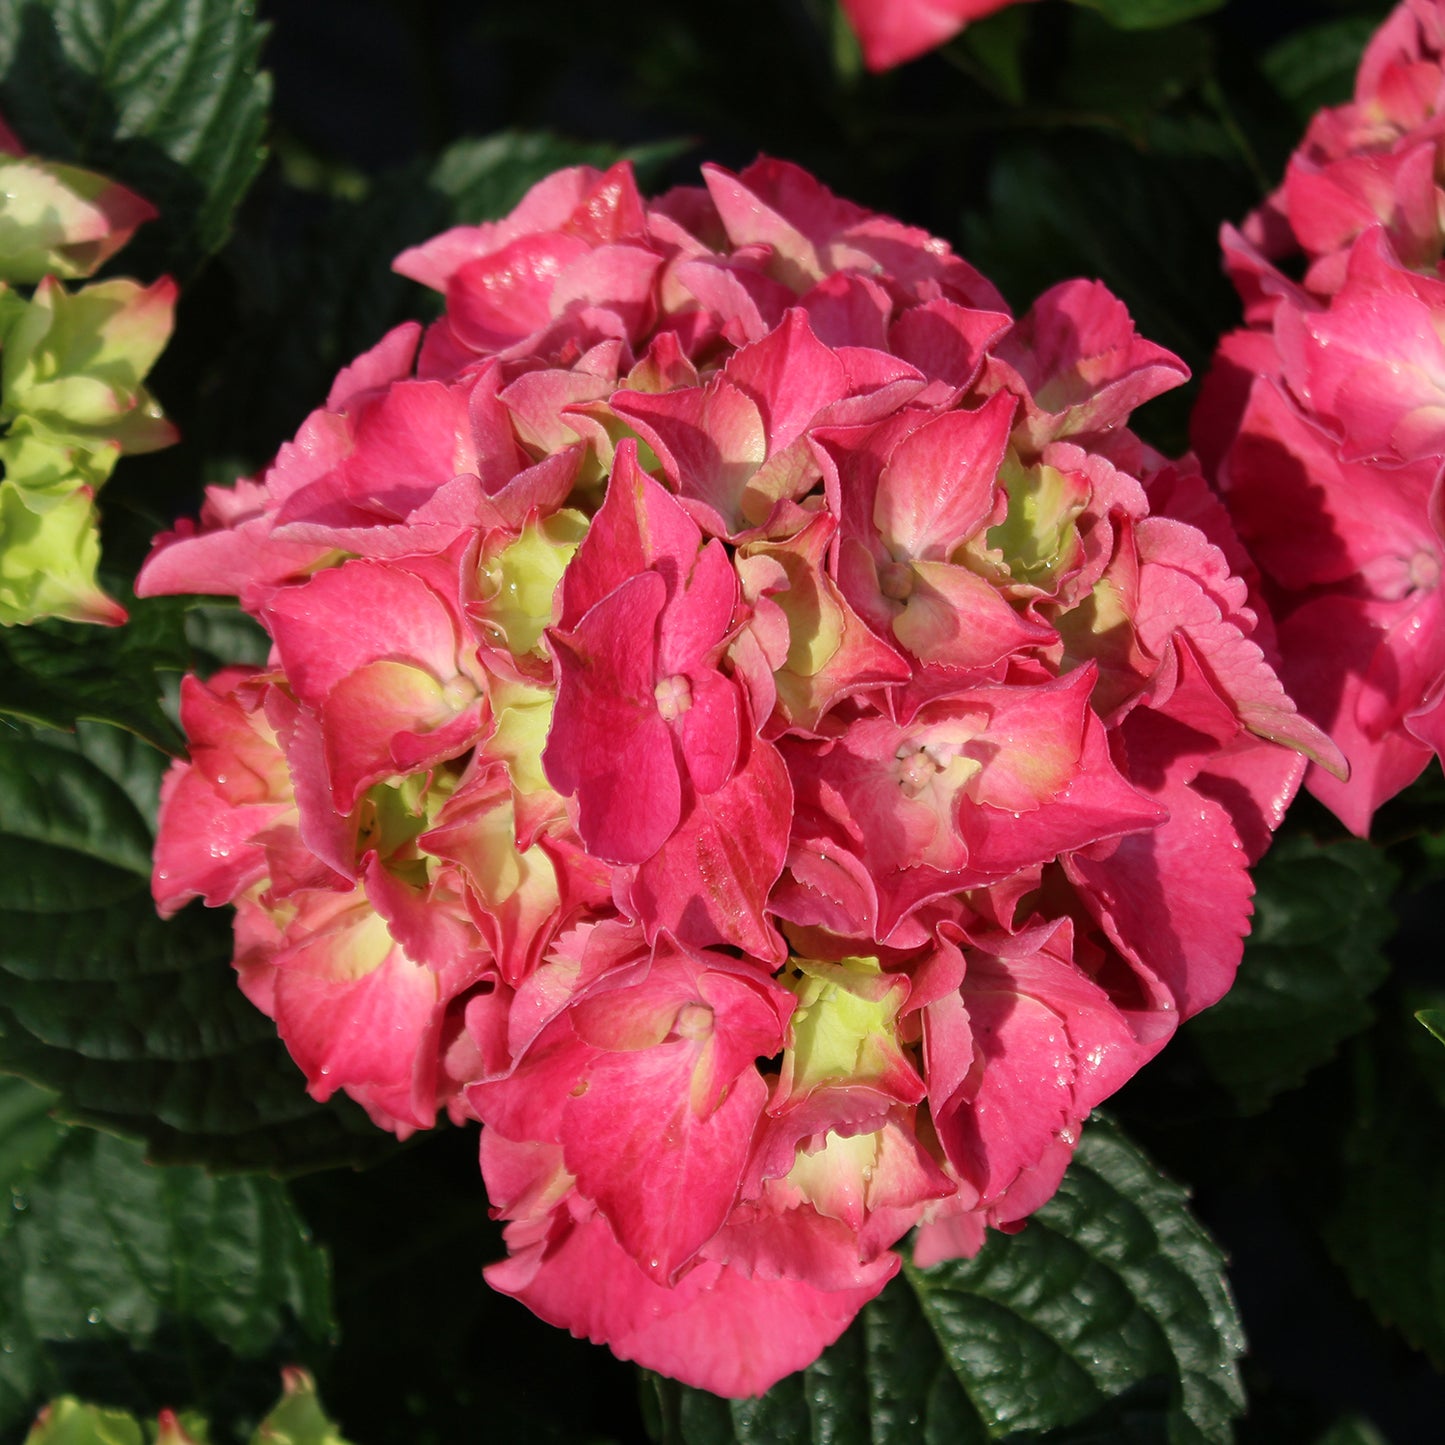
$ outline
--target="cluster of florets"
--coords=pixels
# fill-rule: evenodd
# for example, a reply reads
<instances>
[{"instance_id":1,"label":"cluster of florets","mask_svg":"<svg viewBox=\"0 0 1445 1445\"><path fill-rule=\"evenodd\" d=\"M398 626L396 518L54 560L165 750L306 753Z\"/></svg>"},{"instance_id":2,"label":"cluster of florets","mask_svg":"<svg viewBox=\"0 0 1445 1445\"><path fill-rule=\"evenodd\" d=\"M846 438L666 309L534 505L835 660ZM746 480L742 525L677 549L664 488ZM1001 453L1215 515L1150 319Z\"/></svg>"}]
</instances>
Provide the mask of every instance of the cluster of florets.
<instances>
[{"instance_id":1,"label":"cluster of florets","mask_svg":"<svg viewBox=\"0 0 1445 1445\"><path fill-rule=\"evenodd\" d=\"M121 455L154 450L172 443L177 435L142 382L171 332L176 286L166 277L149 286L114 278L72 290L63 283L90 276L126 244L138 226L156 215L153 206L126 188L90 170L33 157L0 119L0 627L53 617L112 625L126 621L125 610L102 591L97 579L100 546L94 500Z\"/></svg>"},{"instance_id":2,"label":"cluster of florets","mask_svg":"<svg viewBox=\"0 0 1445 1445\"><path fill-rule=\"evenodd\" d=\"M1232 533L1197 470L1165 463L1126 428L1132 407L1183 378L1178 360L1136 336L1123 306L1097 283L1062 284L1016 322L992 287L937 239L843 201L791 165L768 161L644 203L628 168L568 170L540 183L505 221L453 230L398 258L398 270L445 293L446 314L426 331L404 325L352 365L263 477L210 493L201 520L160 539L140 591L234 593L274 640L268 666L184 682L181 704L192 756L166 779L154 882L160 907L234 903L241 987L272 1018L319 1099L343 1089L401 1136L449 1115L482 1121L482 1173L511 1252L487 1277L544 1317L653 1367L729 1395L757 1392L815 1357L900 1267L893 1245L913 1226L922 1264L977 1249L985 1226L1014 1227L1056 1189L1087 1114L1232 981L1250 909L1248 869L1299 783L1302 748L1328 760L1330 745L1294 711L1262 652Z\"/></svg>"},{"instance_id":3,"label":"cluster of florets","mask_svg":"<svg viewBox=\"0 0 1445 1445\"><path fill-rule=\"evenodd\" d=\"M1225 263L1244 301L1247 326L1224 338L1196 415L1195 444L1215 475L1240 534L1260 567L1279 626L1284 680L1302 709L1334 738L1351 764L1348 781L1311 768L1306 785L1355 832L1366 834L1376 807L1410 783L1445 746L1445 632L1440 576L1445 552L1445 507L1439 478L1445 453L1445 191L1445 5L1438 0L1410 0L1395 11L1363 54L1353 102L1316 115L1278 190L1239 230L1224 228Z\"/></svg>"}]
</instances>

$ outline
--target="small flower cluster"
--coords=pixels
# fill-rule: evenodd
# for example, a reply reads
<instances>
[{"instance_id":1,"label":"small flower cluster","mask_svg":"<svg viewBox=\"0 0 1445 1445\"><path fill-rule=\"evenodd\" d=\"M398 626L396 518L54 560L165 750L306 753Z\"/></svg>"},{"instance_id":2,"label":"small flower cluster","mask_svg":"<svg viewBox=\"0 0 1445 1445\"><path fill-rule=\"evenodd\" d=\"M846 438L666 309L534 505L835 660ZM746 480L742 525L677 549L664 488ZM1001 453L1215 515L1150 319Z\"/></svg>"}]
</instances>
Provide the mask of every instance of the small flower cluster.
<instances>
[{"instance_id":1,"label":"small flower cluster","mask_svg":"<svg viewBox=\"0 0 1445 1445\"><path fill-rule=\"evenodd\" d=\"M102 591L95 576L100 553L93 498L122 454L154 450L174 442L176 433L142 383L170 335L176 287L167 277L146 288L131 280L109 280L71 291L62 282L89 276L126 243L137 227L157 214L149 204L122 186L87 170L31 157L0 119L0 469L0 626L51 617L113 625L126 621L126 612Z\"/></svg>"},{"instance_id":2,"label":"small flower cluster","mask_svg":"<svg viewBox=\"0 0 1445 1445\"><path fill-rule=\"evenodd\" d=\"M1303 710L1335 739L1351 764L1348 781L1311 768L1306 785L1353 831L1364 836L1379 805L1408 785L1445 746L1445 598L1439 585L1445 550L1445 504L1440 476L1445 453L1445 201L1445 3L1409 0L1392 14L1362 56L1354 102L1318 113L1290 162L1283 185L1239 230L1223 230L1226 266L1244 301L1246 326L1223 339L1195 418L1195 441L1266 581L1267 595L1279 621L1284 680Z\"/></svg>"},{"instance_id":3,"label":"small flower cluster","mask_svg":"<svg viewBox=\"0 0 1445 1445\"><path fill-rule=\"evenodd\" d=\"M351 366L261 478L210 492L201 519L158 540L139 591L235 594L275 644L267 667L184 682L180 705L192 752L165 780L154 884L159 907L234 903L240 985L275 1022L318 1099L343 1089L400 1136L449 1115L482 1121L481 1169L511 1252L487 1277L545 1318L650 1366L727 1395L754 1394L815 1357L900 1267L893 1245L914 1225L920 1263L975 1251L987 1224L1012 1229L1055 1190L1088 1113L1232 982L1251 908L1247 861L1264 849L1311 756L1332 762L1330 743L1296 713L1265 658L1232 531L1196 469L1167 463L1127 429L1131 409L1184 377L1100 284L1064 283L1016 321L992 287L937 239L839 199L798 168L767 160L645 203L627 166L555 174L501 222L452 230L398 258L397 269L445 294L445 314L426 331L403 325Z\"/></svg>"}]
</instances>

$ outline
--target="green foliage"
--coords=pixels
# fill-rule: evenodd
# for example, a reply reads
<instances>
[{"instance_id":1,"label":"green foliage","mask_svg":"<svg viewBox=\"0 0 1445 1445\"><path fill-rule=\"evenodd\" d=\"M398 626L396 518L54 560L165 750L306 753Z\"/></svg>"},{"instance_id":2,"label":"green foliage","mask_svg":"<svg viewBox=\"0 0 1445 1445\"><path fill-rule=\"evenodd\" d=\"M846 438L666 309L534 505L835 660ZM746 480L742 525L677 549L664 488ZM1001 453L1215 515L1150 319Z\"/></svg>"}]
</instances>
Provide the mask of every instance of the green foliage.
<instances>
[{"instance_id":1,"label":"green foliage","mask_svg":"<svg viewBox=\"0 0 1445 1445\"><path fill-rule=\"evenodd\" d=\"M1262 68L1275 87L1291 104L1303 125L1321 106L1341 104L1350 98L1360 55L1375 27L1373 20L1360 16L1352 16L1327 21L1291 32L1261 57Z\"/></svg>"},{"instance_id":2,"label":"green foliage","mask_svg":"<svg viewBox=\"0 0 1445 1445\"><path fill-rule=\"evenodd\" d=\"M1368 1421L1361 1417L1352 1417L1340 1421L1317 1440L1314 1445L1388 1445L1384 1438Z\"/></svg>"},{"instance_id":3,"label":"green foliage","mask_svg":"<svg viewBox=\"0 0 1445 1445\"><path fill-rule=\"evenodd\" d=\"M106 725L80 722L74 734L15 727L0 737L0 1067L59 1091L65 1116L140 1136L157 1157L230 1168L267 1168L285 1172L374 1158L390 1144L353 1106L314 1104L268 1020L241 995L232 973L229 919L193 905L168 923L157 917L149 890L152 813L166 758L140 739Z\"/></svg>"},{"instance_id":4,"label":"green foliage","mask_svg":"<svg viewBox=\"0 0 1445 1445\"><path fill-rule=\"evenodd\" d=\"M632 162L645 188L651 174L686 147L686 143L662 142L625 150L608 144L579 142L544 132L505 131L488 137L460 140L443 152L428 173L429 188L444 198L450 210L447 224L473 224L508 214L537 181L561 168L588 164L603 170L624 157Z\"/></svg>"},{"instance_id":5,"label":"green foliage","mask_svg":"<svg viewBox=\"0 0 1445 1445\"><path fill-rule=\"evenodd\" d=\"M191 661L184 630L184 607L177 599L125 600L132 619L122 628L108 628L56 621L0 630L0 714L68 731L82 718L116 723L166 751L178 751L183 739L160 705L157 672L183 672Z\"/></svg>"},{"instance_id":6,"label":"green foliage","mask_svg":"<svg viewBox=\"0 0 1445 1445\"><path fill-rule=\"evenodd\" d=\"M1326 1242L1357 1293L1368 1302L1383 1322L1393 1326L1441 1367L1445 1360L1445 1194L1445 1054L1404 1010L1355 1050L1356 1105L1343 1152L1339 1196L1325 1229ZM1445 995L1429 1000L1435 1010L1445 1004Z\"/></svg>"},{"instance_id":7,"label":"green foliage","mask_svg":"<svg viewBox=\"0 0 1445 1445\"><path fill-rule=\"evenodd\" d=\"M256 68L264 32L255 22L253 0L0 0L0 110L32 152L85 165L130 185L158 208L160 215L127 253L126 266L139 271L168 268L186 275L227 240L236 206L261 167L270 83Z\"/></svg>"},{"instance_id":8,"label":"green foliage","mask_svg":"<svg viewBox=\"0 0 1445 1445\"><path fill-rule=\"evenodd\" d=\"M1253 927L1235 985L1222 1001L1187 1026L1210 1071L1246 1112L1261 1109L1279 1092L1302 1083L1309 1071L1333 1057L1340 1043L1368 1026L1374 1016L1367 999L1390 971L1383 947L1396 925L1388 905L1399 874L1382 851L1357 838L1322 845L1302 834L1280 841L1253 871L1257 890Z\"/></svg>"},{"instance_id":9,"label":"green foliage","mask_svg":"<svg viewBox=\"0 0 1445 1445\"><path fill-rule=\"evenodd\" d=\"M1415 1018L1437 1039L1445 1044L1445 1010L1439 1009L1421 1009L1416 1011Z\"/></svg>"},{"instance_id":10,"label":"green foliage","mask_svg":"<svg viewBox=\"0 0 1445 1445\"><path fill-rule=\"evenodd\" d=\"M260 1175L213 1178L197 1168L164 1168L145 1163L140 1145L86 1129L74 1129L51 1141L43 1161L33 1154L13 1197L12 1219L0 1239L0 1429L11 1429L26 1419L44 1398L63 1391L100 1394L111 1400L153 1409L157 1388L165 1399L182 1392L209 1410L232 1410L253 1392L256 1375L274 1381L274 1368L297 1350L322 1345L331 1333L328 1267L278 1181ZM6 1084L7 1103L22 1085Z\"/></svg>"},{"instance_id":11,"label":"green foliage","mask_svg":"<svg viewBox=\"0 0 1445 1445\"><path fill-rule=\"evenodd\" d=\"M1111 1122L1096 1116L1085 1129L1076 1158L1057 1194L1015 1237L992 1233L978 1256L925 1270L909 1267L816 1364L782 1382L760 1400L728 1402L653 1377L653 1434L664 1445L768 1445L774 1441L837 1445L898 1445L917 1440L971 1444L1000 1439L1064 1441L1158 1439L1173 1445L1225 1445L1244 1401L1235 1363L1244 1346L1240 1323L1223 1277L1223 1255L1186 1208L1186 1199Z\"/></svg>"},{"instance_id":12,"label":"green foliage","mask_svg":"<svg viewBox=\"0 0 1445 1445\"><path fill-rule=\"evenodd\" d=\"M1098 12L1112 24L1124 30L1141 30L1171 26L1221 8L1226 0L1073 0L1077 3Z\"/></svg>"}]
</instances>

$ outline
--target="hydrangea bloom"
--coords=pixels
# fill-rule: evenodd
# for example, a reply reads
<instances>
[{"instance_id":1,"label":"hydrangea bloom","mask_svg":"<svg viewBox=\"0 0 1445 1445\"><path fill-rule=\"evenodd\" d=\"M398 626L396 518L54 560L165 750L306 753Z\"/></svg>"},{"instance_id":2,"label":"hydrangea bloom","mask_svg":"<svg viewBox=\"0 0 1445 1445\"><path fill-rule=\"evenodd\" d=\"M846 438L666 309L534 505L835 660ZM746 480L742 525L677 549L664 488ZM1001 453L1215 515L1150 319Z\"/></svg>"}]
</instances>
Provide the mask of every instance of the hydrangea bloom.
<instances>
[{"instance_id":1,"label":"hydrangea bloom","mask_svg":"<svg viewBox=\"0 0 1445 1445\"><path fill-rule=\"evenodd\" d=\"M236 903L236 966L246 993L272 1017L319 1099L341 1088L401 1136L449 1115L482 1120L481 1168L510 1253L487 1277L543 1317L650 1366L727 1395L754 1394L815 1357L900 1267L893 1245L914 1225L923 1263L976 1250L986 1224L1013 1229L1056 1188L1088 1112L1230 985L1251 907L1248 873L1313 756L1332 761L1331 745L1295 712L1266 660L1232 532L1196 469L1166 463L1127 429L1132 407L1183 378L1180 362L1136 335L1123 306L1096 283L1062 284L1016 322L992 287L939 240L839 199L798 168L767 160L645 203L628 168L568 170L538 184L506 220L446 232L396 262L447 298L440 321L400 327L352 365L262 477L209 493L201 518L158 540L139 590L235 594L274 640L267 667L185 682L181 702L192 755L166 779L154 881L159 906Z\"/></svg>"},{"instance_id":2,"label":"hydrangea bloom","mask_svg":"<svg viewBox=\"0 0 1445 1445\"><path fill-rule=\"evenodd\" d=\"M842 0L842 8L859 41L867 67L874 71L887 70L919 56L947 42L968 24L1001 10L1017 0Z\"/></svg>"},{"instance_id":3,"label":"hydrangea bloom","mask_svg":"<svg viewBox=\"0 0 1445 1445\"><path fill-rule=\"evenodd\" d=\"M1195 443L1216 477L1237 527L1261 568L1280 627L1285 681L1305 712L1333 736L1351 763L1348 782L1311 768L1306 784L1353 832L1367 834L1375 808L1413 780L1445 746L1445 610L1440 585L1445 529L1440 473L1445 454L1445 283L1443 276L1445 196L1439 183L1445 112L1445 3L1411 0L1395 10L1363 54L1353 102L1316 115L1277 192L1237 230L1223 230L1226 265L1244 300L1247 327L1224 338L1196 414Z\"/></svg>"}]
</instances>

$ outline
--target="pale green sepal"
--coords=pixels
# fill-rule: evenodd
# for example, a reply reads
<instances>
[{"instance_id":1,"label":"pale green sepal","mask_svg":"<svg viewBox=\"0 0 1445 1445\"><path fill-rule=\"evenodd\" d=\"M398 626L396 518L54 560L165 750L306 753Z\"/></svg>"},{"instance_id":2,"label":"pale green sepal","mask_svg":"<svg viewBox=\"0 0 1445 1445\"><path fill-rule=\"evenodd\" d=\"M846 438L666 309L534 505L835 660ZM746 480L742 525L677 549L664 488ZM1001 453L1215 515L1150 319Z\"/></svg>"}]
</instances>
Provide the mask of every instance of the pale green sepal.
<instances>
[{"instance_id":1,"label":"pale green sepal","mask_svg":"<svg viewBox=\"0 0 1445 1445\"><path fill-rule=\"evenodd\" d=\"M833 963L795 958L781 980L797 994L799 1002L792 1016L780 1087L781 1096L806 1093L825 1083L871 1082L881 1080L898 1066L895 1019L907 996L907 980L883 972L877 958L852 957Z\"/></svg>"},{"instance_id":2,"label":"pale green sepal","mask_svg":"<svg viewBox=\"0 0 1445 1445\"><path fill-rule=\"evenodd\" d=\"M70 490L81 483L97 491L110 476L121 453L121 446L117 440L85 440L56 436L35 417L23 416L16 419L0 443L0 463L5 477L31 493L59 489Z\"/></svg>"},{"instance_id":3,"label":"pale green sepal","mask_svg":"<svg viewBox=\"0 0 1445 1445\"><path fill-rule=\"evenodd\" d=\"M127 241L138 223L156 214L150 205L106 177L79 167L25 156L0 155L0 277L12 282L35 284L48 274L73 280L88 276Z\"/></svg>"},{"instance_id":4,"label":"pale green sepal","mask_svg":"<svg viewBox=\"0 0 1445 1445\"><path fill-rule=\"evenodd\" d=\"M79 483L29 491L7 478L0 482L0 625L23 624L50 617L115 626L127 620L125 610L103 594L95 577L100 549L91 489Z\"/></svg>"},{"instance_id":5,"label":"pale green sepal","mask_svg":"<svg viewBox=\"0 0 1445 1445\"><path fill-rule=\"evenodd\" d=\"M82 1403L73 1397L66 1396L54 1400L43 1409L25 1440L25 1445L146 1445L142 1429L134 1417L125 1412Z\"/></svg>"},{"instance_id":6,"label":"pale green sepal","mask_svg":"<svg viewBox=\"0 0 1445 1445\"><path fill-rule=\"evenodd\" d=\"M478 608L484 626L501 640L515 656L544 652L540 645L543 632L554 621L556 587L587 531L588 521L583 514L569 507L544 519L528 518L518 538L480 568L479 579L483 596Z\"/></svg>"},{"instance_id":7,"label":"pale green sepal","mask_svg":"<svg viewBox=\"0 0 1445 1445\"><path fill-rule=\"evenodd\" d=\"M125 453L152 450L175 440L175 433L141 383L171 335L176 287L166 278L147 288L128 280L106 281L71 292L47 277L37 288L24 313L9 322L0 367L0 413L6 420L25 415L54 437L92 445L114 440Z\"/></svg>"},{"instance_id":8,"label":"pale green sepal","mask_svg":"<svg viewBox=\"0 0 1445 1445\"><path fill-rule=\"evenodd\" d=\"M251 1445L348 1445L338 1427L324 1415L313 1378L303 1370L292 1368L283 1371L285 1391L282 1399L258 1427L252 1438Z\"/></svg>"},{"instance_id":9,"label":"pale green sepal","mask_svg":"<svg viewBox=\"0 0 1445 1445\"><path fill-rule=\"evenodd\" d=\"M1417 1021L1429 1031L1440 1042L1445 1043L1445 1010L1437 1009L1420 1009L1414 1014Z\"/></svg>"}]
</instances>

